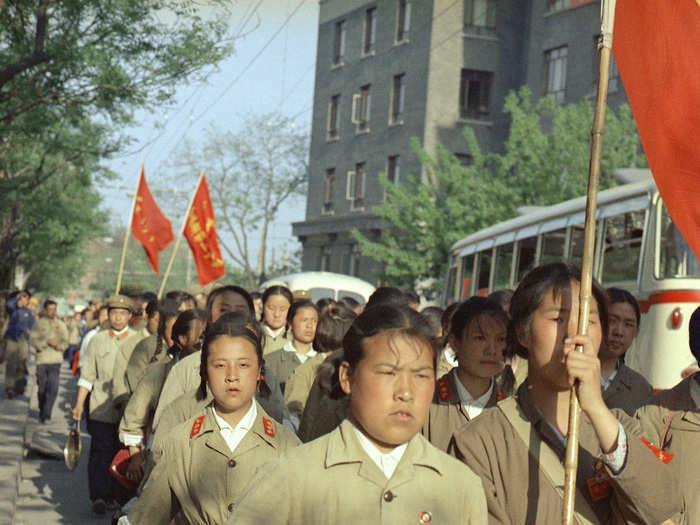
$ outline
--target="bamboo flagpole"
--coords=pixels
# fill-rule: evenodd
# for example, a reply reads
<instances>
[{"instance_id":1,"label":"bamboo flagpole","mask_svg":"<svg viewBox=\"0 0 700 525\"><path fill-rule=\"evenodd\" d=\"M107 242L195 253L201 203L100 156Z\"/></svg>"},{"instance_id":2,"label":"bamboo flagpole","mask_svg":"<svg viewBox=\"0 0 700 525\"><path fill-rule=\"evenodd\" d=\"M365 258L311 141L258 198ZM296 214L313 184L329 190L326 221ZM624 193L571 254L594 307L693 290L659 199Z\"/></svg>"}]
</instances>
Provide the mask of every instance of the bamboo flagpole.
<instances>
[{"instance_id":1,"label":"bamboo flagpole","mask_svg":"<svg viewBox=\"0 0 700 525\"><path fill-rule=\"evenodd\" d=\"M594 252L597 199L604 123L606 108L615 8L616 0L601 0L601 34L598 46L600 52L599 75L592 133L584 237L583 259L581 273L579 316L578 321L578 334L586 335L589 320ZM574 514L575 492L577 474L580 413L575 385L571 390L569 412L568 435L565 459L565 470L564 501L562 525L572 525ZM579 346L576 351L583 351Z\"/></svg>"},{"instance_id":2,"label":"bamboo flagpole","mask_svg":"<svg viewBox=\"0 0 700 525\"><path fill-rule=\"evenodd\" d=\"M175 258L180 245L191 209L196 195L204 176L204 171L202 171L197 184L193 193L186 212L180 232L176 240L176 242L167 267L162 279L157 296L159 300L161 298Z\"/></svg>"},{"instance_id":3,"label":"bamboo flagpole","mask_svg":"<svg viewBox=\"0 0 700 525\"><path fill-rule=\"evenodd\" d=\"M138 183L135 191L127 228L125 234L121 256L115 294L119 294L122 280L129 237L130 237L133 219L134 212L138 195ZM139 181L140 179L140 175L143 171L144 167L143 161L139 173Z\"/></svg>"}]
</instances>

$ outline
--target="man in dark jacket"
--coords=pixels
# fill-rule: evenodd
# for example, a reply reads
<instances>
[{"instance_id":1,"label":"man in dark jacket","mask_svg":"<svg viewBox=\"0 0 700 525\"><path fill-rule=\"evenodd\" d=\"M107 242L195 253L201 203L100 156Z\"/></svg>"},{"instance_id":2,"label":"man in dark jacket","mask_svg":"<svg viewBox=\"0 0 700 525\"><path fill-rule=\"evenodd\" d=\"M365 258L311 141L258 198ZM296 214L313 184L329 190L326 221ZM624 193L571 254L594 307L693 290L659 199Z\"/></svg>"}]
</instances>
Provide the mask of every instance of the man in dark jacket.
<instances>
[{"instance_id":1,"label":"man in dark jacket","mask_svg":"<svg viewBox=\"0 0 700 525\"><path fill-rule=\"evenodd\" d=\"M27 306L31 295L27 290L23 290L7 300L6 307L10 315L10 320L4 336L6 343L6 354L5 385L7 396L10 400L17 394L23 394L26 383L24 363L28 355L29 339L29 333L33 326L35 321L33 314Z\"/></svg>"}]
</instances>

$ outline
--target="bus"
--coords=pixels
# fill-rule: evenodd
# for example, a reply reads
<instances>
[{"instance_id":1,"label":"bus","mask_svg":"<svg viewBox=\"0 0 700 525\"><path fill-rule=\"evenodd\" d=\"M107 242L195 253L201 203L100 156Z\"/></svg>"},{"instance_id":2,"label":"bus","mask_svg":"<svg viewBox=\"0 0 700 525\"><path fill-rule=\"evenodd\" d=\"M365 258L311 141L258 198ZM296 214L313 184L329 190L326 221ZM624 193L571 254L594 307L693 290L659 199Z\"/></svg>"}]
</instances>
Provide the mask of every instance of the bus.
<instances>
[{"instance_id":1,"label":"bus","mask_svg":"<svg viewBox=\"0 0 700 525\"><path fill-rule=\"evenodd\" d=\"M268 287L274 285L283 285L292 290L308 290L312 299L315 302L322 298L330 298L336 300L349 297L364 305L375 290L373 285L356 277L336 273L316 271L310 271L284 275L263 283L258 289L262 292Z\"/></svg>"},{"instance_id":2,"label":"bus","mask_svg":"<svg viewBox=\"0 0 700 525\"><path fill-rule=\"evenodd\" d=\"M638 300L642 314L638 335L624 358L627 365L644 375L655 389L665 389L674 385L683 377L697 370L697 364L689 349L688 326L690 316L700 303L700 264L697 257L678 231L670 217L648 169L619 169L614 173L621 185L599 192L596 222L596 236L593 275L605 287L615 286L630 291ZM444 294L447 303L464 299L473 295L484 296L498 289L514 288L527 272L539 265L557 261L566 261L581 267L582 260L586 196L549 206L520 209L520 216L494 225L474 233L455 243L451 248Z\"/></svg>"}]
</instances>

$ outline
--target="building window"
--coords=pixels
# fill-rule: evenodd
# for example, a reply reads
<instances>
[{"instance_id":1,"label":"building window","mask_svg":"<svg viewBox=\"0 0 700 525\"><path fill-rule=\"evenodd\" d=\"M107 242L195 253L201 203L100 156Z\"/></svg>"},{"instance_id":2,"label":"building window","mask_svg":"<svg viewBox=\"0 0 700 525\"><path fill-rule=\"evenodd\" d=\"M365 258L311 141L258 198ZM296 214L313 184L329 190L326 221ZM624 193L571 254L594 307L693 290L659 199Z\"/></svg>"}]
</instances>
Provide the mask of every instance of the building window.
<instances>
[{"instance_id":1,"label":"building window","mask_svg":"<svg viewBox=\"0 0 700 525\"><path fill-rule=\"evenodd\" d=\"M481 33L484 32L490 33L495 32L496 26L496 17L498 4L497 0L465 0L464 9L464 23L465 27L468 31Z\"/></svg>"},{"instance_id":2,"label":"building window","mask_svg":"<svg viewBox=\"0 0 700 525\"><path fill-rule=\"evenodd\" d=\"M570 7L571 0L547 0L548 11L551 12L567 9Z\"/></svg>"},{"instance_id":3,"label":"building window","mask_svg":"<svg viewBox=\"0 0 700 525\"><path fill-rule=\"evenodd\" d=\"M331 267L331 248L327 246L324 246L321 251L320 265L320 271L330 271Z\"/></svg>"},{"instance_id":4,"label":"building window","mask_svg":"<svg viewBox=\"0 0 700 525\"><path fill-rule=\"evenodd\" d=\"M365 167L365 162L357 163L354 171L348 172L346 186L346 197L350 202L350 206L351 210L358 210L363 208L365 192L365 182L366 178Z\"/></svg>"},{"instance_id":5,"label":"building window","mask_svg":"<svg viewBox=\"0 0 700 525\"><path fill-rule=\"evenodd\" d=\"M556 102L562 104L565 99L568 46L562 46L557 48L546 51L544 55L545 60L544 75L544 86L543 95L552 95Z\"/></svg>"},{"instance_id":6,"label":"building window","mask_svg":"<svg viewBox=\"0 0 700 525\"><path fill-rule=\"evenodd\" d=\"M461 165L467 167L467 166L471 166L473 162L473 158L472 155L463 153L454 153L454 155Z\"/></svg>"},{"instance_id":7,"label":"building window","mask_svg":"<svg viewBox=\"0 0 700 525\"><path fill-rule=\"evenodd\" d=\"M460 98L459 97L460 111L460 117L463 119L483 119L488 118L490 111L490 94L493 77L493 73L489 72L471 70L463 69L461 73Z\"/></svg>"},{"instance_id":8,"label":"building window","mask_svg":"<svg viewBox=\"0 0 700 525\"><path fill-rule=\"evenodd\" d=\"M369 123L371 112L371 85L368 84L361 87L360 94L353 95L353 122L356 126L356 133L369 132Z\"/></svg>"},{"instance_id":9,"label":"building window","mask_svg":"<svg viewBox=\"0 0 700 525\"><path fill-rule=\"evenodd\" d=\"M404 113L405 91L405 73L393 76L393 80L391 96L391 107L390 124L398 124L403 123Z\"/></svg>"},{"instance_id":10,"label":"building window","mask_svg":"<svg viewBox=\"0 0 700 525\"><path fill-rule=\"evenodd\" d=\"M388 156L387 167L387 177L390 183L395 184L399 183L400 173L400 156L398 155Z\"/></svg>"},{"instance_id":11,"label":"building window","mask_svg":"<svg viewBox=\"0 0 700 525\"><path fill-rule=\"evenodd\" d=\"M372 54L375 52L376 38L377 7L373 7L366 10L365 17L363 51L364 55Z\"/></svg>"},{"instance_id":12,"label":"building window","mask_svg":"<svg viewBox=\"0 0 700 525\"><path fill-rule=\"evenodd\" d=\"M346 30L346 24L344 20L335 23L335 29L334 46L333 65L340 65L343 63L345 50Z\"/></svg>"},{"instance_id":13,"label":"building window","mask_svg":"<svg viewBox=\"0 0 700 525\"><path fill-rule=\"evenodd\" d=\"M327 129L327 140L335 140L339 137L338 131L340 95L338 94L332 96L328 106Z\"/></svg>"},{"instance_id":14,"label":"building window","mask_svg":"<svg viewBox=\"0 0 700 525\"><path fill-rule=\"evenodd\" d=\"M335 168L329 168L326 172L324 183L324 194L323 213L331 213L333 209L333 190L335 175Z\"/></svg>"},{"instance_id":15,"label":"building window","mask_svg":"<svg viewBox=\"0 0 700 525\"><path fill-rule=\"evenodd\" d=\"M409 0L398 0L397 13L397 18L396 43L407 41L409 37L410 22L411 14L411 5Z\"/></svg>"}]
</instances>

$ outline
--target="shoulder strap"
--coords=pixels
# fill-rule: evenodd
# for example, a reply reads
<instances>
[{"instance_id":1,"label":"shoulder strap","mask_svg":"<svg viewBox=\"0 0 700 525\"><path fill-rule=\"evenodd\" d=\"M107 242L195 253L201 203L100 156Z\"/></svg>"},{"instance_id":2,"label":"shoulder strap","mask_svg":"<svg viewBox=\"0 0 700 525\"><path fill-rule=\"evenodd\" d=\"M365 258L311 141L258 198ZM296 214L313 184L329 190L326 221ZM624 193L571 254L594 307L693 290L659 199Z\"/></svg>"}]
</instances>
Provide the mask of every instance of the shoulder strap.
<instances>
[{"instance_id":1,"label":"shoulder strap","mask_svg":"<svg viewBox=\"0 0 700 525\"><path fill-rule=\"evenodd\" d=\"M528 449L530 454L538 463L548 482L554 487L556 491L563 499L564 495L563 487L565 476L564 468L559 458L550 447L541 440L537 432L532 430L532 426L522 413L515 398L511 397L499 402L498 407L506 417ZM577 487L576 492L574 517L579 525L591 525L598 524L599 520L585 496ZM554 480L561 480L561 483L555 483Z\"/></svg>"}]
</instances>

